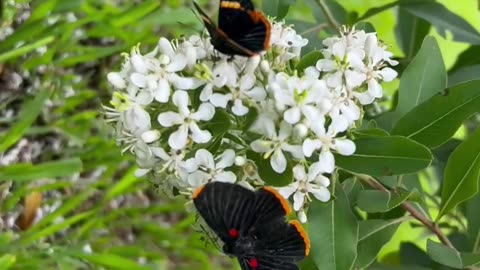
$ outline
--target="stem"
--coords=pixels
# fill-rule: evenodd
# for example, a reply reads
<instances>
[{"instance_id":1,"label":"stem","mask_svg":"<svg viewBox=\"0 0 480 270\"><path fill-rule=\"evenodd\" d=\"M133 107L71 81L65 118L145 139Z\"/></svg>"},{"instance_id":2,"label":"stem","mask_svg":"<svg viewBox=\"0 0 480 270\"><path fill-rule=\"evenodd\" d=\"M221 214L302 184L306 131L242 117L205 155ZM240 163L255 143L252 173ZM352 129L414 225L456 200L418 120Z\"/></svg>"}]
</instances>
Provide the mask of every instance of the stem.
<instances>
[{"instance_id":1,"label":"stem","mask_svg":"<svg viewBox=\"0 0 480 270\"><path fill-rule=\"evenodd\" d=\"M324 0L317 0L318 4L322 10L325 15L328 22L331 27L338 30L340 27L340 26L336 20L334 18L329 8L325 3Z\"/></svg>"},{"instance_id":2,"label":"stem","mask_svg":"<svg viewBox=\"0 0 480 270\"><path fill-rule=\"evenodd\" d=\"M440 241L445 245L455 250L455 248L448 238L441 232L440 228L438 228L434 222L430 220L425 216L423 215L409 203L405 202L402 204L402 208L407 211L410 215L419 221L427 227L431 232L435 234ZM378 190L389 192L389 190L387 189L376 180L370 176L362 175L356 175L358 178L366 183L370 186Z\"/></svg>"}]
</instances>

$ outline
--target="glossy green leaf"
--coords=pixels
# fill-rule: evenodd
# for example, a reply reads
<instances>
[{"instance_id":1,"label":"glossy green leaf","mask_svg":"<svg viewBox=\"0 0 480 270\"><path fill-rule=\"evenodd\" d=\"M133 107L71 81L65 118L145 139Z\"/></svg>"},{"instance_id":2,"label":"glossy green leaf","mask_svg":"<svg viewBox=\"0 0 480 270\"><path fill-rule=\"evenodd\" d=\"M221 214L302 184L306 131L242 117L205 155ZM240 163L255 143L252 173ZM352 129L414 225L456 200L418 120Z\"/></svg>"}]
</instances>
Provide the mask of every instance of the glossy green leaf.
<instances>
[{"instance_id":1,"label":"glossy green leaf","mask_svg":"<svg viewBox=\"0 0 480 270\"><path fill-rule=\"evenodd\" d=\"M477 56L480 55L480 45L474 45L476 46L471 46L466 49L461 53L458 56L456 61L454 65L451 69L450 72L455 71L463 67L471 66L480 64L480 58Z\"/></svg>"},{"instance_id":2,"label":"glossy green leaf","mask_svg":"<svg viewBox=\"0 0 480 270\"><path fill-rule=\"evenodd\" d=\"M404 115L416 106L446 88L447 80L446 72L441 53L435 38L427 36L424 40L422 45L416 56L404 71L400 80L398 103L395 113L398 118Z\"/></svg>"},{"instance_id":3,"label":"glossy green leaf","mask_svg":"<svg viewBox=\"0 0 480 270\"><path fill-rule=\"evenodd\" d=\"M435 263L426 253L423 247L419 247L418 244L410 242L401 242L399 252L400 262L402 265L427 267L430 270Z\"/></svg>"},{"instance_id":4,"label":"glossy green leaf","mask_svg":"<svg viewBox=\"0 0 480 270\"><path fill-rule=\"evenodd\" d=\"M465 82L475 80L480 80L480 63L475 65L462 67L450 74L449 73L448 82L449 87Z\"/></svg>"},{"instance_id":5,"label":"glossy green leaf","mask_svg":"<svg viewBox=\"0 0 480 270\"><path fill-rule=\"evenodd\" d=\"M291 0L271 0L267 1L262 1L262 9L265 13L278 19L282 19L287 15L290 5L296 4L295 3L295 2Z\"/></svg>"},{"instance_id":6,"label":"glossy green leaf","mask_svg":"<svg viewBox=\"0 0 480 270\"><path fill-rule=\"evenodd\" d=\"M400 219L386 220L368 220L359 222L359 240L357 250L358 255L354 265L360 269L362 269L368 266L374 261L382 247L389 242L392 237L401 223L407 219L404 218L398 218Z\"/></svg>"},{"instance_id":7,"label":"glossy green leaf","mask_svg":"<svg viewBox=\"0 0 480 270\"><path fill-rule=\"evenodd\" d=\"M396 135L402 135L432 148L439 146L451 138L461 125L463 121L473 114L480 111L480 80L476 80L456 85L451 88L447 89L443 95L437 95L427 101L416 107L399 120L391 132Z\"/></svg>"},{"instance_id":8,"label":"glossy green leaf","mask_svg":"<svg viewBox=\"0 0 480 270\"><path fill-rule=\"evenodd\" d=\"M4 152L10 147L16 143L27 131L32 124L36 119L41 112L43 108L44 103L50 95L50 90L43 90L38 92L35 97L32 101L28 101L24 103L18 119L7 132L7 133L0 136L0 153Z\"/></svg>"},{"instance_id":9,"label":"glossy green leaf","mask_svg":"<svg viewBox=\"0 0 480 270\"><path fill-rule=\"evenodd\" d=\"M228 113L223 110L217 109L214 116L207 124L207 128L211 133L214 137L222 134L228 131L229 131L230 127L231 127L230 116Z\"/></svg>"},{"instance_id":10,"label":"glossy green leaf","mask_svg":"<svg viewBox=\"0 0 480 270\"><path fill-rule=\"evenodd\" d=\"M385 130L378 128L368 128L364 129L359 129L354 131L355 138L359 139L362 138L368 138L374 136L389 136L389 133Z\"/></svg>"},{"instance_id":11,"label":"glossy green leaf","mask_svg":"<svg viewBox=\"0 0 480 270\"><path fill-rule=\"evenodd\" d=\"M322 58L323 58L323 54L319 51L311 51L302 57L296 66L296 70L301 72L302 71L306 68L311 66L315 66L318 60Z\"/></svg>"},{"instance_id":12,"label":"glossy green leaf","mask_svg":"<svg viewBox=\"0 0 480 270\"><path fill-rule=\"evenodd\" d=\"M253 161L257 167L258 173L261 179L268 185L279 187L289 185L293 180L293 172L290 163L287 163L287 169L282 173L278 173L273 170L270 163L270 158L266 159L260 154L252 151L248 151L247 154L247 158Z\"/></svg>"},{"instance_id":13,"label":"glossy green leaf","mask_svg":"<svg viewBox=\"0 0 480 270\"><path fill-rule=\"evenodd\" d=\"M52 161L38 164L34 165L30 164L15 164L5 167L0 167L0 180L25 181L29 181L36 180L44 178L49 178L70 176L81 171L82 169L82 163L80 159L76 158L67 159L56 161Z\"/></svg>"},{"instance_id":14,"label":"glossy green leaf","mask_svg":"<svg viewBox=\"0 0 480 270\"><path fill-rule=\"evenodd\" d=\"M439 34L446 38L446 31L451 32L454 40L461 42L465 42L473 44L480 44L480 35L477 30L461 17L456 14L449 11L446 7L439 3L434 1L426 1L402 6L412 14L430 22L435 27Z\"/></svg>"},{"instance_id":15,"label":"glossy green leaf","mask_svg":"<svg viewBox=\"0 0 480 270\"><path fill-rule=\"evenodd\" d=\"M335 155L336 165L344 169L357 173L379 176L384 175L396 175L416 172L429 166L432 160L432 155L428 148L414 141L404 137L398 136L387 136L377 137L365 137L354 141L356 145L356 150L354 154L350 156Z\"/></svg>"},{"instance_id":16,"label":"glossy green leaf","mask_svg":"<svg viewBox=\"0 0 480 270\"><path fill-rule=\"evenodd\" d=\"M480 127L474 132L468 138L457 147L450 156L447 163L444 174L441 198L442 198L440 211L437 220L454 208L458 204L467 200L475 195L478 191L478 181L480 174Z\"/></svg>"},{"instance_id":17,"label":"glossy green leaf","mask_svg":"<svg viewBox=\"0 0 480 270\"><path fill-rule=\"evenodd\" d=\"M468 223L467 229L468 237L469 241L472 247L473 252L480 252L480 216L478 213L479 209L478 208L480 204L480 195L478 192L473 198L467 201L466 206L466 211L465 215Z\"/></svg>"},{"instance_id":18,"label":"glossy green leaf","mask_svg":"<svg viewBox=\"0 0 480 270\"><path fill-rule=\"evenodd\" d=\"M318 201L314 201L309 208L308 215L309 226L308 228L311 245L310 257L314 260L319 269L332 270L350 270L357 256L357 252L356 248L358 240L358 224L355 217L352 212L347 198L341 186L337 184L335 191L335 199L327 203L323 203Z\"/></svg>"},{"instance_id":19,"label":"glossy green leaf","mask_svg":"<svg viewBox=\"0 0 480 270\"><path fill-rule=\"evenodd\" d=\"M405 55L405 58L412 59L421 47L422 43L424 39L428 34L430 30L430 24L426 21L416 16L414 16L408 12L401 6L398 9L398 19L395 28L395 35L399 45Z\"/></svg>"},{"instance_id":20,"label":"glossy green leaf","mask_svg":"<svg viewBox=\"0 0 480 270\"><path fill-rule=\"evenodd\" d=\"M357 204L360 209L366 212L373 213L382 212L386 212L398 206L409 198L414 193L407 190L400 188L391 191L369 190L363 190L359 191L357 198Z\"/></svg>"},{"instance_id":21,"label":"glossy green leaf","mask_svg":"<svg viewBox=\"0 0 480 270\"><path fill-rule=\"evenodd\" d=\"M458 269L463 269L463 264L462 259L459 252L444 245L439 243L434 242L428 238L427 243L427 253L431 259L443 265Z\"/></svg>"}]
</instances>

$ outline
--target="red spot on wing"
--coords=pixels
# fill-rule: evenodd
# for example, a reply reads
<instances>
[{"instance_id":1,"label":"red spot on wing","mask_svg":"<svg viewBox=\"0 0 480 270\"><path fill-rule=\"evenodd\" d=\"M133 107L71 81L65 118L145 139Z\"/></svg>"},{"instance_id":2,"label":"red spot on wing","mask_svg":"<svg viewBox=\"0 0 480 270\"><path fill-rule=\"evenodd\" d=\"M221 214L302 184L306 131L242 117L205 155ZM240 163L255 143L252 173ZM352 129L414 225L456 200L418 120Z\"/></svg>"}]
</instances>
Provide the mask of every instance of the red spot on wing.
<instances>
[{"instance_id":1,"label":"red spot on wing","mask_svg":"<svg viewBox=\"0 0 480 270\"><path fill-rule=\"evenodd\" d=\"M253 268L254 269L258 268L258 262L256 258L250 258L249 261L249 266Z\"/></svg>"},{"instance_id":2,"label":"red spot on wing","mask_svg":"<svg viewBox=\"0 0 480 270\"><path fill-rule=\"evenodd\" d=\"M231 238L237 238L238 236L238 231L235 229L230 229L229 234Z\"/></svg>"}]
</instances>

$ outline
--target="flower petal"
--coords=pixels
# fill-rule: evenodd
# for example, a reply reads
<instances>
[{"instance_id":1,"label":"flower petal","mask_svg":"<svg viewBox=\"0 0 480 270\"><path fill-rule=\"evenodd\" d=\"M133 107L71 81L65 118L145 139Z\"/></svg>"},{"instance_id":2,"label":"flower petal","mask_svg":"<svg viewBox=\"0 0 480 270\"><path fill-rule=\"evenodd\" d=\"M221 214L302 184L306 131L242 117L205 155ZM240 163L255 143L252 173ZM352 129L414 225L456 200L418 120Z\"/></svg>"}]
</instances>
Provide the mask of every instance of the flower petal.
<instances>
[{"instance_id":1,"label":"flower petal","mask_svg":"<svg viewBox=\"0 0 480 270\"><path fill-rule=\"evenodd\" d=\"M185 125L187 124L183 124L179 126L178 130L174 132L169 136L168 143L171 148L176 149L182 149L186 146L188 135L188 127Z\"/></svg>"},{"instance_id":2,"label":"flower petal","mask_svg":"<svg viewBox=\"0 0 480 270\"><path fill-rule=\"evenodd\" d=\"M197 143L206 143L210 141L212 137L211 133L207 130L201 130L195 122L191 122L189 126L192 140Z\"/></svg>"},{"instance_id":3,"label":"flower petal","mask_svg":"<svg viewBox=\"0 0 480 270\"><path fill-rule=\"evenodd\" d=\"M166 127L170 127L176 125L182 124L184 121L184 117L179 114L175 112L166 112L159 114L157 119L161 126Z\"/></svg>"},{"instance_id":4,"label":"flower petal","mask_svg":"<svg viewBox=\"0 0 480 270\"><path fill-rule=\"evenodd\" d=\"M277 190L280 194L281 195L286 199L288 199L298 188L298 182L293 182L287 186L279 188L277 188Z\"/></svg>"},{"instance_id":5,"label":"flower petal","mask_svg":"<svg viewBox=\"0 0 480 270\"><path fill-rule=\"evenodd\" d=\"M170 86L169 82L165 79L164 78L160 78L157 88L155 91L155 100L157 100L159 102L164 103L168 102L168 101L170 97Z\"/></svg>"},{"instance_id":6,"label":"flower petal","mask_svg":"<svg viewBox=\"0 0 480 270\"><path fill-rule=\"evenodd\" d=\"M293 169L293 174L295 179L299 181L306 181L307 177L305 170L306 169L302 166L304 165L297 164Z\"/></svg>"},{"instance_id":7,"label":"flower petal","mask_svg":"<svg viewBox=\"0 0 480 270\"><path fill-rule=\"evenodd\" d=\"M203 185L207 183L210 179L210 175L202 171L198 170L188 175L188 183L193 187L198 187Z\"/></svg>"},{"instance_id":8,"label":"flower petal","mask_svg":"<svg viewBox=\"0 0 480 270\"><path fill-rule=\"evenodd\" d=\"M218 173L214 175L214 179L212 180L221 182L234 183L236 180L236 176L233 172L229 171L223 171L225 172Z\"/></svg>"},{"instance_id":9,"label":"flower petal","mask_svg":"<svg viewBox=\"0 0 480 270\"><path fill-rule=\"evenodd\" d=\"M275 172L280 173L284 172L286 168L287 162L287 161L283 153L279 148L278 150L274 151L271 157L270 162L272 168Z\"/></svg>"},{"instance_id":10,"label":"flower petal","mask_svg":"<svg viewBox=\"0 0 480 270\"><path fill-rule=\"evenodd\" d=\"M329 151L322 151L320 155L319 156L319 161L321 166L321 170L322 172L331 173L333 172L335 166L335 162L333 154Z\"/></svg>"},{"instance_id":11,"label":"flower petal","mask_svg":"<svg viewBox=\"0 0 480 270\"><path fill-rule=\"evenodd\" d=\"M211 96L210 101L215 107L226 108L226 107L228 103L232 98L232 94L229 93L227 94L213 93Z\"/></svg>"},{"instance_id":12,"label":"flower petal","mask_svg":"<svg viewBox=\"0 0 480 270\"><path fill-rule=\"evenodd\" d=\"M215 162L213 156L208 150L204 149L200 149L196 151L195 155L195 159L196 163L200 166L202 166L208 169L215 169Z\"/></svg>"},{"instance_id":13,"label":"flower petal","mask_svg":"<svg viewBox=\"0 0 480 270\"><path fill-rule=\"evenodd\" d=\"M107 74L107 79L115 88L122 89L126 88L126 84L125 81L121 75L117 72L111 72Z\"/></svg>"},{"instance_id":14,"label":"flower petal","mask_svg":"<svg viewBox=\"0 0 480 270\"><path fill-rule=\"evenodd\" d=\"M226 149L220 156L220 158L216 164L215 168L220 169L230 167L234 164L235 158L235 151L231 149Z\"/></svg>"},{"instance_id":15,"label":"flower petal","mask_svg":"<svg viewBox=\"0 0 480 270\"><path fill-rule=\"evenodd\" d=\"M356 148L356 147L353 141L346 139L335 139L334 142L334 146L333 148L340 154L346 156L352 155L355 152Z\"/></svg>"},{"instance_id":16,"label":"flower petal","mask_svg":"<svg viewBox=\"0 0 480 270\"><path fill-rule=\"evenodd\" d=\"M208 121L212 119L215 113L215 108L212 104L208 103L202 103L199 107L197 111L195 113L191 114L191 119L198 121L202 120L203 121Z\"/></svg>"},{"instance_id":17,"label":"flower petal","mask_svg":"<svg viewBox=\"0 0 480 270\"><path fill-rule=\"evenodd\" d=\"M311 157L314 151L321 148L322 147L322 143L321 141L317 139L312 139L308 138L306 139L305 139L302 146L303 154L307 157Z\"/></svg>"},{"instance_id":18,"label":"flower petal","mask_svg":"<svg viewBox=\"0 0 480 270\"><path fill-rule=\"evenodd\" d=\"M232 111L235 115L240 116L242 116L248 113L249 109L248 107L244 106L242 100L240 99L236 99L234 100L234 104L232 107Z\"/></svg>"},{"instance_id":19,"label":"flower petal","mask_svg":"<svg viewBox=\"0 0 480 270\"><path fill-rule=\"evenodd\" d=\"M321 188L314 188L309 190L317 199L323 202L327 202L329 201L331 196L329 191L328 189L324 187L319 187Z\"/></svg>"},{"instance_id":20,"label":"flower petal","mask_svg":"<svg viewBox=\"0 0 480 270\"><path fill-rule=\"evenodd\" d=\"M288 109L284 112L284 118L283 118L287 123L291 124L295 124L299 122L300 121L301 113L300 109L297 107L290 107L292 108Z\"/></svg>"},{"instance_id":21,"label":"flower petal","mask_svg":"<svg viewBox=\"0 0 480 270\"><path fill-rule=\"evenodd\" d=\"M302 192L298 190L297 190L294 195L293 197L294 201L294 207L293 207L295 211L298 211L303 207L305 199L305 194Z\"/></svg>"}]
</instances>

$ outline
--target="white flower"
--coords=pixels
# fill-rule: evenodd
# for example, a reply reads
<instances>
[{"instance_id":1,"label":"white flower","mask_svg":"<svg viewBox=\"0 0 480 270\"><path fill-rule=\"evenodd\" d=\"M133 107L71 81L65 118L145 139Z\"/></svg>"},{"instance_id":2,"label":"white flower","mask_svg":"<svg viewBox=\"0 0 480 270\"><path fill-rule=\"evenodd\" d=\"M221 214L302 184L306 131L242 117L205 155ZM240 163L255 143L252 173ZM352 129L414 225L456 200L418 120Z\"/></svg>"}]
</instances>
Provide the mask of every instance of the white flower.
<instances>
[{"instance_id":1,"label":"white flower","mask_svg":"<svg viewBox=\"0 0 480 270\"><path fill-rule=\"evenodd\" d=\"M178 113L169 111L170 112L165 112L158 115L158 122L164 127L169 127L179 125L178 129L170 135L168 140L169 146L175 149L182 149L186 146L188 137L190 137L195 143L207 143L211 138L211 133L206 130L202 130L198 127L197 122L204 121L208 121L212 119L215 113L214 107L208 103L202 103L199 107L197 111L190 111L189 106L189 99L188 94L184 91L176 91L173 96L173 103L178 107Z\"/></svg>"},{"instance_id":2,"label":"white flower","mask_svg":"<svg viewBox=\"0 0 480 270\"><path fill-rule=\"evenodd\" d=\"M276 106L278 110L283 112L283 119L290 124L295 124L299 122L303 115L308 118L313 119L319 117L320 111L316 105L323 97L324 93L328 91L325 82L322 80L318 80L319 73L313 68L306 69L306 75L301 78L294 76L289 76L284 73L280 73L275 76L275 79L272 78L269 82L269 89L273 94L276 102Z\"/></svg>"},{"instance_id":3,"label":"white flower","mask_svg":"<svg viewBox=\"0 0 480 270\"><path fill-rule=\"evenodd\" d=\"M306 199L311 200L308 193L311 193L314 197L323 202L327 202L330 198L330 193L327 188L330 184L330 180L326 177L319 173L313 171L309 168L308 174L306 173L303 165L296 165L293 169L294 176L295 180L289 185L285 187L278 188L279 193L285 198L288 199L293 193L294 205L294 210L298 211L303 208Z\"/></svg>"},{"instance_id":4,"label":"white flower","mask_svg":"<svg viewBox=\"0 0 480 270\"><path fill-rule=\"evenodd\" d=\"M290 152L293 156L295 158L299 159L303 158L302 149L300 145L293 145L287 142L292 133L292 126L286 122L282 121L278 134L277 134L274 126L269 127L266 129L270 131L269 137L267 134L268 140L259 139L252 142L251 145L252 150L258 153L265 153L264 158L270 157L270 163L274 171L281 173L285 171L287 163L287 161L283 151Z\"/></svg>"},{"instance_id":5,"label":"white flower","mask_svg":"<svg viewBox=\"0 0 480 270\"><path fill-rule=\"evenodd\" d=\"M330 150L332 149L337 151L340 155L352 155L355 151L355 144L351 140L335 138L336 133L333 128L326 132L322 119L318 119L312 125L312 130L316 136L314 139L308 138L304 140L302 147L303 153L306 157L310 157L316 149L321 149L318 162L313 163L311 168L314 172L319 173L321 172L332 173L334 169L335 165L334 157ZM335 120L332 120L332 125Z\"/></svg>"},{"instance_id":6,"label":"white flower","mask_svg":"<svg viewBox=\"0 0 480 270\"><path fill-rule=\"evenodd\" d=\"M196 170L191 173L188 177L188 183L193 187L197 187L207 183L207 182L214 181L233 183L236 181L236 175L232 172L224 169L230 167L234 164L235 152L230 149L225 150L220 156L214 159L212 154L207 150L203 149L199 149L196 153L194 158L193 158L187 162L196 166Z\"/></svg>"}]
</instances>

